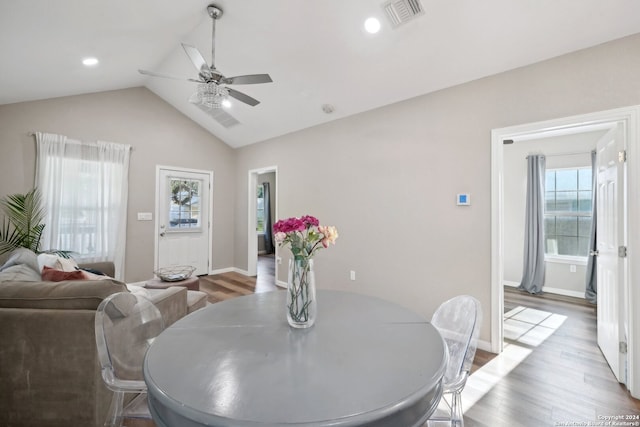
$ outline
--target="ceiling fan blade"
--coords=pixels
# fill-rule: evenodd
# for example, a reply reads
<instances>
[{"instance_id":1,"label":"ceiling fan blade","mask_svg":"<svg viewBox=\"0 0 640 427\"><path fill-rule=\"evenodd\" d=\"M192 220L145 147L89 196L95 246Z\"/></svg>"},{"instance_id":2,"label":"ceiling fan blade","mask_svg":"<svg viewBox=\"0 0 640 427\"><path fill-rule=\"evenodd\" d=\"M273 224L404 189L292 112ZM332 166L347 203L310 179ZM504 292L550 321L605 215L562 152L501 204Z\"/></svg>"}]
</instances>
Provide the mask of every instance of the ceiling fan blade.
<instances>
[{"instance_id":1,"label":"ceiling fan blade","mask_svg":"<svg viewBox=\"0 0 640 427\"><path fill-rule=\"evenodd\" d=\"M182 43L183 48L198 71L202 75L206 77L211 77L212 73L211 69L202 55L196 47L188 44Z\"/></svg>"},{"instance_id":2,"label":"ceiling fan blade","mask_svg":"<svg viewBox=\"0 0 640 427\"><path fill-rule=\"evenodd\" d=\"M259 104L261 102L243 93L236 90L230 88L226 88L228 91L230 96L234 98L251 106L255 106Z\"/></svg>"},{"instance_id":3,"label":"ceiling fan blade","mask_svg":"<svg viewBox=\"0 0 640 427\"><path fill-rule=\"evenodd\" d=\"M203 82L205 81L188 78L179 77L170 75L153 72L145 70L139 69L138 71L140 74L147 75L154 77L157 77L166 78L184 81L189 81L199 83L205 83Z\"/></svg>"},{"instance_id":4,"label":"ceiling fan blade","mask_svg":"<svg viewBox=\"0 0 640 427\"><path fill-rule=\"evenodd\" d=\"M253 75L246 75L230 77L222 79L222 83L229 84L257 84L274 82L268 74L255 74Z\"/></svg>"}]
</instances>

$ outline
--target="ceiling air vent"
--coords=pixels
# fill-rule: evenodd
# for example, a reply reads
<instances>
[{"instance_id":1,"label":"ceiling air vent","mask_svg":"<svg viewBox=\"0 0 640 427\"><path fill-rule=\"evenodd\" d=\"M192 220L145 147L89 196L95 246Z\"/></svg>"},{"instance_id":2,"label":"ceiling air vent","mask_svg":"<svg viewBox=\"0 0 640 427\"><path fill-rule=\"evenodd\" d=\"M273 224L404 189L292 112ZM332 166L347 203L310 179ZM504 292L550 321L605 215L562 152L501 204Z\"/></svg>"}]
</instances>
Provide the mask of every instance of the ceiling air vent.
<instances>
[{"instance_id":1,"label":"ceiling air vent","mask_svg":"<svg viewBox=\"0 0 640 427\"><path fill-rule=\"evenodd\" d=\"M194 104L203 111L211 116L215 120L225 128L229 128L233 126L238 125L240 122L222 109L223 108L212 108L200 103Z\"/></svg>"},{"instance_id":2,"label":"ceiling air vent","mask_svg":"<svg viewBox=\"0 0 640 427\"><path fill-rule=\"evenodd\" d=\"M416 17L424 14L424 10L419 0L395 0L383 4L383 8L393 28L395 28L408 22Z\"/></svg>"}]
</instances>

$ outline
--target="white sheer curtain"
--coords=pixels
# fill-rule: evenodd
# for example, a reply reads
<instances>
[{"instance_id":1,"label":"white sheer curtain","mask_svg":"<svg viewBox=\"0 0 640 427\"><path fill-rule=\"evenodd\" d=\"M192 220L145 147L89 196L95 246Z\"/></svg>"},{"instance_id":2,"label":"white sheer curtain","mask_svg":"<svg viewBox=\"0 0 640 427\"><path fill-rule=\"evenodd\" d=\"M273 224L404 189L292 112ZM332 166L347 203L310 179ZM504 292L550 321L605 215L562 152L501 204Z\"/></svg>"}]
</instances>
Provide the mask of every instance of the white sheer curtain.
<instances>
[{"instance_id":1,"label":"white sheer curtain","mask_svg":"<svg viewBox=\"0 0 640 427\"><path fill-rule=\"evenodd\" d=\"M65 136L38 132L36 136L37 146L36 185L41 191L46 212L45 226L41 248L74 251L74 258L84 262L113 261L117 278L122 280L124 276L124 269L130 145L107 142L87 143L69 139Z\"/></svg>"}]
</instances>

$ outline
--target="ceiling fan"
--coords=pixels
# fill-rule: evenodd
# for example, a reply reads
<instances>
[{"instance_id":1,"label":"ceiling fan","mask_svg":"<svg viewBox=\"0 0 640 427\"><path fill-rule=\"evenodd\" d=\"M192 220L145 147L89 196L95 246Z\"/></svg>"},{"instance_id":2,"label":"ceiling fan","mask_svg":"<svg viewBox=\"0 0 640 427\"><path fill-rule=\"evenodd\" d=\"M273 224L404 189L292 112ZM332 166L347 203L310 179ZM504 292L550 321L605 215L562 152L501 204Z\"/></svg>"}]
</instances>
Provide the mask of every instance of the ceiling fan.
<instances>
[{"instance_id":1,"label":"ceiling fan","mask_svg":"<svg viewBox=\"0 0 640 427\"><path fill-rule=\"evenodd\" d=\"M181 43L187 55L198 71L198 78L184 78L142 70L137 70L142 74L157 77L185 80L198 83L197 90L188 101L210 108L220 108L229 96L251 106L257 105L261 102L244 93L226 86L237 84L256 84L273 82L269 74L257 74L226 77L215 67L215 29L216 21L223 15L222 9L211 3L207 7L207 11L212 20L212 38L211 65L208 65L202 54L191 44Z\"/></svg>"}]
</instances>

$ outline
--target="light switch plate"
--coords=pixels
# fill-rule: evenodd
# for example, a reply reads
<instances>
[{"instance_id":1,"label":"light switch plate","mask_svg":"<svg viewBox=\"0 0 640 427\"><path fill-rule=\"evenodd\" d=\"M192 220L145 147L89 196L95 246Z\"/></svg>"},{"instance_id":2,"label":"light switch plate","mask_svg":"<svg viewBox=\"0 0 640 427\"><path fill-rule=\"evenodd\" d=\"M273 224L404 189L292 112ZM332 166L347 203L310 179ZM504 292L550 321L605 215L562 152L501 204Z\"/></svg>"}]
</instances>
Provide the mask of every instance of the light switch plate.
<instances>
[{"instance_id":1,"label":"light switch plate","mask_svg":"<svg viewBox=\"0 0 640 427\"><path fill-rule=\"evenodd\" d=\"M152 219L152 213L150 212L138 212L137 215L137 219L140 221L151 221Z\"/></svg>"}]
</instances>

